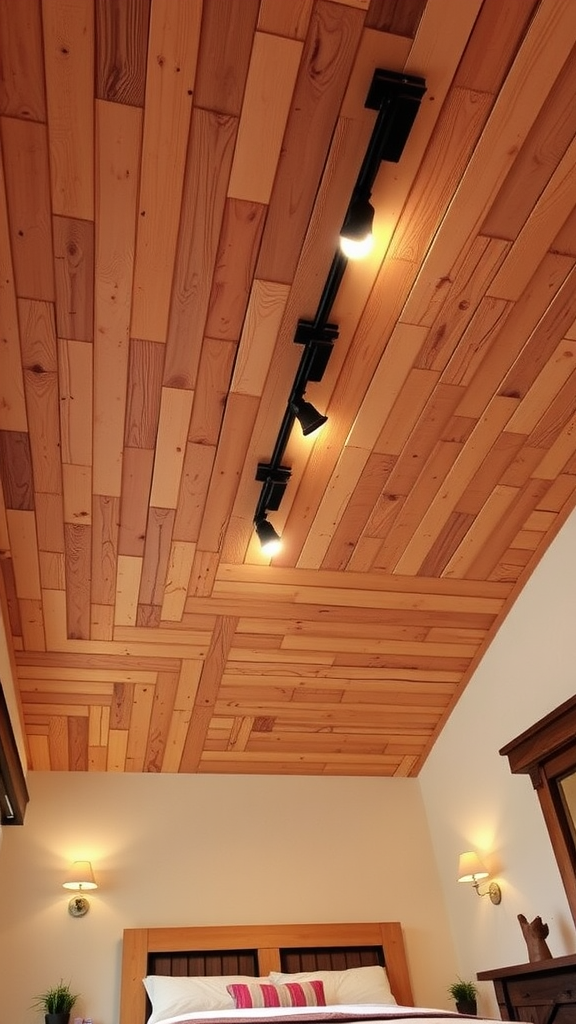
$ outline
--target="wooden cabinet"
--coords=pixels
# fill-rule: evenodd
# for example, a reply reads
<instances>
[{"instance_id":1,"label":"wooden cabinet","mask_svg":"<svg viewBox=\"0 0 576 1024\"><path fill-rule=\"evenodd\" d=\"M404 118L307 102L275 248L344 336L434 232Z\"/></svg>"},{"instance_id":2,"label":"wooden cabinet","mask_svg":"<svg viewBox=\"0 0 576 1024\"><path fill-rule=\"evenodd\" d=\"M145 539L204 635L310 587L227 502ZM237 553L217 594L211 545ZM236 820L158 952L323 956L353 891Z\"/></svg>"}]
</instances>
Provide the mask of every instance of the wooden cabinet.
<instances>
[{"instance_id":1,"label":"wooden cabinet","mask_svg":"<svg viewBox=\"0 0 576 1024\"><path fill-rule=\"evenodd\" d=\"M502 1020L530 1022L528 1024L574 1024L576 1020L576 955L562 957L477 973L478 980L491 980L494 986Z\"/></svg>"}]
</instances>

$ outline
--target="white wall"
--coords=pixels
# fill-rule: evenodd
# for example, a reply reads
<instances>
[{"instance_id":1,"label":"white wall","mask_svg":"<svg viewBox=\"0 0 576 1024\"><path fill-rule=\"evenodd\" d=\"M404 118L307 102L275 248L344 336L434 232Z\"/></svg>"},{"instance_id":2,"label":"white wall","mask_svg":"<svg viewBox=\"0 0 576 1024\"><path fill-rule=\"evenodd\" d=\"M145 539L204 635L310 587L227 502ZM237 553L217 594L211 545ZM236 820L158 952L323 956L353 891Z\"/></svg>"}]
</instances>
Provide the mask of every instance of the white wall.
<instances>
[{"instance_id":1,"label":"white wall","mask_svg":"<svg viewBox=\"0 0 576 1024\"><path fill-rule=\"evenodd\" d=\"M0 857L0 960L3 978L19 977L18 985L2 984L2 1024L24 1024L41 1019L29 1010L34 994L63 978L83 995L80 1009L97 1024L113 1024L117 1019L122 931L126 926L396 920L403 924L415 997L420 1004L450 1006L445 987L454 975L455 957L418 780L43 773L29 773L31 799L24 827L5 828ZM92 898L88 916L75 920L67 914L68 893L60 887L68 864L75 859L91 859L100 887Z\"/></svg>"},{"instance_id":2,"label":"white wall","mask_svg":"<svg viewBox=\"0 0 576 1024\"><path fill-rule=\"evenodd\" d=\"M547 944L555 957L576 951L575 930L538 801L528 775L511 775L507 759L497 753L501 747L576 692L576 516L571 516L512 609L435 746L420 777L423 794L458 957L459 974L472 979L477 971L526 962L529 957L516 915L523 912L529 920L540 914L551 930ZM499 907L477 897L470 885L456 883L458 854L468 849L477 849L502 886L503 900ZM480 1009L498 1016L491 983L481 983Z\"/></svg>"}]
</instances>

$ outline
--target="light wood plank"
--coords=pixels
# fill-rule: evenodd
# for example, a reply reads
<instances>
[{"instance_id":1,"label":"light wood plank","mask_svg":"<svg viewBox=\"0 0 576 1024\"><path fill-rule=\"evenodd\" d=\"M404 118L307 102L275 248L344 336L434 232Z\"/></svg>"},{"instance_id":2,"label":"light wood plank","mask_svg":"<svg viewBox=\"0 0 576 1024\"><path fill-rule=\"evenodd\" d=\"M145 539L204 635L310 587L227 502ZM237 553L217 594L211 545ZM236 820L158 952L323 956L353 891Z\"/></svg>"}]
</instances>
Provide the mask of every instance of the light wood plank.
<instances>
[{"instance_id":1,"label":"light wood plank","mask_svg":"<svg viewBox=\"0 0 576 1024\"><path fill-rule=\"evenodd\" d=\"M194 393L183 389L163 387L162 392L157 439L150 499L150 504L155 507L176 509L178 502L178 497L186 447L187 437Z\"/></svg>"},{"instance_id":2,"label":"light wood plank","mask_svg":"<svg viewBox=\"0 0 576 1024\"><path fill-rule=\"evenodd\" d=\"M289 290L287 286L255 279L252 287L230 388L234 393L258 396L262 394L288 297Z\"/></svg>"},{"instance_id":3,"label":"light wood plank","mask_svg":"<svg viewBox=\"0 0 576 1024\"><path fill-rule=\"evenodd\" d=\"M136 617L142 567L142 559L137 557L119 554L117 563L115 614L114 621L116 625L135 625Z\"/></svg>"},{"instance_id":4,"label":"light wood plank","mask_svg":"<svg viewBox=\"0 0 576 1024\"><path fill-rule=\"evenodd\" d=\"M42 14L50 152L52 207L55 214L93 221L94 213L94 155L93 148L94 104L93 100L94 58L93 9L90 0L42 0Z\"/></svg>"},{"instance_id":5,"label":"light wood plank","mask_svg":"<svg viewBox=\"0 0 576 1024\"><path fill-rule=\"evenodd\" d=\"M302 45L298 40L257 32L254 36L253 46L236 146L228 190L228 197L265 204L269 203L292 96L302 53Z\"/></svg>"},{"instance_id":6,"label":"light wood plank","mask_svg":"<svg viewBox=\"0 0 576 1024\"><path fill-rule=\"evenodd\" d=\"M92 466L92 345L83 342L59 340L58 348L60 402L60 427L63 462L86 467Z\"/></svg>"},{"instance_id":7,"label":"light wood plank","mask_svg":"<svg viewBox=\"0 0 576 1024\"><path fill-rule=\"evenodd\" d=\"M191 100L198 49L202 5L200 0L156 0L151 9L144 117L139 205L131 331L133 336L141 339L162 342L166 340L171 283L176 249L187 142L191 110Z\"/></svg>"},{"instance_id":8,"label":"light wood plank","mask_svg":"<svg viewBox=\"0 0 576 1024\"><path fill-rule=\"evenodd\" d=\"M172 621L180 621L184 610L192 566L196 548L195 543L174 540L171 546L161 616L163 620Z\"/></svg>"}]
</instances>

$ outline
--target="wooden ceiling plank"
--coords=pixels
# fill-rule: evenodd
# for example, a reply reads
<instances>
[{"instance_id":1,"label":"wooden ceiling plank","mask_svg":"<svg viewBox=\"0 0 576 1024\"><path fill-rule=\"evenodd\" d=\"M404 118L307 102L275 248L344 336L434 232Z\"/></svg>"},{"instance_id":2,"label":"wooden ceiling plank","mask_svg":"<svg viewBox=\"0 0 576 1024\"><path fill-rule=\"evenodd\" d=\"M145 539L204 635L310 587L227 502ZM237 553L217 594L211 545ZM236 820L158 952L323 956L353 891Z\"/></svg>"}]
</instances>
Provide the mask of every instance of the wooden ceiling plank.
<instances>
[{"instance_id":1,"label":"wooden ceiling plank","mask_svg":"<svg viewBox=\"0 0 576 1024\"><path fill-rule=\"evenodd\" d=\"M230 386L232 392L257 396L262 395L277 336L287 302L289 291L289 286L255 279L253 283Z\"/></svg>"},{"instance_id":2,"label":"wooden ceiling plank","mask_svg":"<svg viewBox=\"0 0 576 1024\"><path fill-rule=\"evenodd\" d=\"M97 100L95 106L96 156L96 215L97 219L94 296L94 493L118 497L121 491L122 458L128 366L129 332L134 262L140 150L142 138L142 110L122 104Z\"/></svg>"},{"instance_id":3,"label":"wooden ceiling plank","mask_svg":"<svg viewBox=\"0 0 576 1024\"><path fill-rule=\"evenodd\" d=\"M555 302L560 301L563 285L574 266L574 261L569 257L556 254L547 254L521 298L514 306L502 325L507 344L500 344L500 333L493 339L489 350L479 366L467 389L458 411L463 415L479 416L497 387L499 388L531 333L550 309L549 315L553 323ZM560 341L561 333L556 340Z\"/></svg>"},{"instance_id":4,"label":"wooden ceiling plank","mask_svg":"<svg viewBox=\"0 0 576 1024\"><path fill-rule=\"evenodd\" d=\"M451 197L456 190L489 116L493 100L492 95L451 87L439 116L436 128L393 236L389 252L395 258L409 259L413 263L419 264L444 217ZM404 322L413 322L406 318Z\"/></svg>"},{"instance_id":5,"label":"wooden ceiling plank","mask_svg":"<svg viewBox=\"0 0 576 1024\"><path fill-rule=\"evenodd\" d=\"M572 417L542 459L538 461L532 472L532 476L537 479L551 481L562 471L576 450L576 439L574 435L574 428L576 424L576 417Z\"/></svg>"},{"instance_id":6,"label":"wooden ceiling plank","mask_svg":"<svg viewBox=\"0 0 576 1024\"><path fill-rule=\"evenodd\" d=\"M488 578L500 559L505 553L531 512L544 495L548 487L547 481L532 478L517 494L499 522L497 531L493 532L491 543L485 546L478 554L466 573L467 579L479 578L484 579Z\"/></svg>"},{"instance_id":7,"label":"wooden ceiling plank","mask_svg":"<svg viewBox=\"0 0 576 1024\"><path fill-rule=\"evenodd\" d=\"M39 559L41 586L42 590L47 589L65 589L65 561L63 552L56 552L44 551L39 549ZM42 515L37 508L37 516Z\"/></svg>"},{"instance_id":8,"label":"wooden ceiling plank","mask_svg":"<svg viewBox=\"0 0 576 1024\"><path fill-rule=\"evenodd\" d=\"M140 448L124 448L122 469L122 495L120 505L120 515L118 549L120 555L143 557L150 492L154 461L154 451Z\"/></svg>"},{"instance_id":9,"label":"wooden ceiling plank","mask_svg":"<svg viewBox=\"0 0 576 1024\"><path fill-rule=\"evenodd\" d=\"M114 621L115 625L135 625L143 560L142 558L119 553L117 561L115 610Z\"/></svg>"},{"instance_id":10,"label":"wooden ceiling plank","mask_svg":"<svg viewBox=\"0 0 576 1024\"><path fill-rule=\"evenodd\" d=\"M368 6L367 24L383 32L391 32L411 37L415 35L420 19L425 8L425 0L411 0L407 3L398 4L393 0L372 0Z\"/></svg>"},{"instance_id":11,"label":"wooden ceiling plank","mask_svg":"<svg viewBox=\"0 0 576 1024\"><path fill-rule=\"evenodd\" d=\"M0 131L4 163L6 196L10 212L9 219L10 238L16 293L19 297L33 298L53 302L55 298L54 269L52 247L48 139L45 125L4 117L0 121Z\"/></svg>"},{"instance_id":12,"label":"wooden ceiling plank","mask_svg":"<svg viewBox=\"0 0 576 1024\"><path fill-rule=\"evenodd\" d=\"M119 502L117 498L95 495L93 501L91 595L92 604L113 606L115 599L115 588L118 552L119 512Z\"/></svg>"},{"instance_id":13,"label":"wooden ceiling plank","mask_svg":"<svg viewBox=\"0 0 576 1024\"><path fill-rule=\"evenodd\" d=\"M52 771L69 771L68 744L68 728L67 717L53 715L49 720L48 740L50 761L50 767Z\"/></svg>"},{"instance_id":14,"label":"wooden ceiling plank","mask_svg":"<svg viewBox=\"0 0 576 1024\"><path fill-rule=\"evenodd\" d=\"M184 610L189 582L196 548L196 543L172 540L168 562L161 616L163 621L180 621Z\"/></svg>"},{"instance_id":15,"label":"wooden ceiling plank","mask_svg":"<svg viewBox=\"0 0 576 1024\"><path fill-rule=\"evenodd\" d=\"M143 107L144 103L147 49L151 0L125 0L122 4L113 6L101 0L96 4L96 75L95 94L98 99L111 101L120 104Z\"/></svg>"},{"instance_id":16,"label":"wooden ceiling plank","mask_svg":"<svg viewBox=\"0 0 576 1024\"><path fill-rule=\"evenodd\" d=\"M165 343L167 329L172 279L181 209L181 201L200 27L202 5L200 0L155 0L151 10L147 68L138 219L131 328L132 337Z\"/></svg>"},{"instance_id":17,"label":"wooden ceiling plank","mask_svg":"<svg viewBox=\"0 0 576 1024\"><path fill-rule=\"evenodd\" d=\"M347 503L339 523L334 530L320 568L335 570L346 568L356 553L359 539L370 517L373 507L386 483L394 464L394 457L372 452L366 462L354 491Z\"/></svg>"},{"instance_id":18,"label":"wooden ceiling plank","mask_svg":"<svg viewBox=\"0 0 576 1024\"><path fill-rule=\"evenodd\" d=\"M30 758L30 766L32 770L41 771L49 771L51 767L50 760L48 735L35 735L32 730L27 730L27 741Z\"/></svg>"},{"instance_id":19,"label":"wooden ceiling plank","mask_svg":"<svg viewBox=\"0 0 576 1024\"><path fill-rule=\"evenodd\" d=\"M202 551L197 548L194 559L189 587L189 594L202 597L210 596L212 592L219 562L219 557L217 553L206 551Z\"/></svg>"},{"instance_id":20,"label":"wooden ceiling plank","mask_svg":"<svg viewBox=\"0 0 576 1024\"><path fill-rule=\"evenodd\" d=\"M201 529L198 540L198 551L217 552L220 548L223 536L232 509L237 482L241 474L258 408L258 400L253 396L237 394L231 394L226 407L222 429L215 460Z\"/></svg>"},{"instance_id":21,"label":"wooden ceiling plank","mask_svg":"<svg viewBox=\"0 0 576 1024\"><path fill-rule=\"evenodd\" d=\"M63 507L65 524L76 524L91 525L92 519L91 473L90 466L86 466L64 463L62 467L63 477Z\"/></svg>"},{"instance_id":22,"label":"wooden ceiling plank","mask_svg":"<svg viewBox=\"0 0 576 1024\"><path fill-rule=\"evenodd\" d=\"M91 526L77 523L66 522L64 527L65 547L66 595L66 635L71 639L87 640L90 636L90 577L91 545Z\"/></svg>"},{"instance_id":23,"label":"wooden ceiling plank","mask_svg":"<svg viewBox=\"0 0 576 1024\"><path fill-rule=\"evenodd\" d=\"M512 311L512 304L486 296L479 304L477 311L452 355L441 377L444 383L468 387L476 372L486 357L496 339L500 340L508 318Z\"/></svg>"},{"instance_id":24,"label":"wooden ceiling plank","mask_svg":"<svg viewBox=\"0 0 576 1024\"><path fill-rule=\"evenodd\" d=\"M345 511L362 475L368 459L368 452L364 449L347 445L341 453L338 463L325 492L316 515L297 562L297 566L308 569L319 568L323 562L335 528Z\"/></svg>"},{"instance_id":25,"label":"wooden ceiling plank","mask_svg":"<svg viewBox=\"0 0 576 1024\"><path fill-rule=\"evenodd\" d=\"M420 574L428 576L441 576L446 564L474 522L474 518L471 514L455 511L451 513L424 560L420 569Z\"/></svg>"},{"instance_id":26,"label":"wooden ceiling plank","mask_svg":"<svg viewBox=\"0 0 576 1024\"><path fill-rule=\"evenodd\" d=\"M576 305L574 294L574 283L576 279L576 267L573 266L558 292L538 324L534 328L502 383L502 389L505 393L510 391L522 398L543 368L547 360L552 358L558 343L562 340L572 320Z\"/></svg>"},{"instance_id":27,"label":"wooden ceiling plank","mask_svg":"<svg viewBox=\"0 0 576 1024\"><path fill-rule=\"evenodd\" d=\"M154 605L161 608L164 596L166 575L169 561L173 528L175 513L173 509L151 507L149 511L144 554L138 601L140 605Z\"/></svg>"},{"instance_id":28,"label":"wooden ceiling plank","mask_svg":"<svg viewBox=\"0 0 576 1024\"><path fill-rule=\"evenodd\" d=\"M187 442L173 534L174 541L196 543L201 527L202 517L210 482L216 450L214 446Z\"/></svg>"},{"instance_id":29,"label":"wooden ceiling plank","mask_svg":"<svg viewBox=\"0 0 576 1024\"><path fill-rule=\"evenodd\" d=\"M135 770L154 771L161 771L169 727L170 718L173 708L178 679L177 673L159 673L157 684L154 691L149 722L144 722L139 725L135 722L131 724L130 733L141 734L141 738L145 743L142 762L143 768L137 769L134 763ZM141 747L141 742L137 745Z\"/></svg>"},{"instance_id":30,"label":"wooden ceiling plank","mask_svg":"<svg viewBox=\"0 0 576 1024\"><path fill-rule=\"evenodd\" d=\"M447 581L419 579L416 583L410 577L386 576L379 574L348 573L326 570L318 571L272 566L268 567L220 563L218 574L218 591L225 594L228 584L233 594L243 595L245 585L257 585L249 592L251 596L259 593L264 601L285 594L287 600L296 601L305 600L314 603L311 593L330 589L338 598L337 604L342 603L338 592L342 590L345 604L348 594L350 607L355 606L362 591L384 592L388 595L408 595L406 599L400 596L398 607L407 607L406 600L411 601L415 595L452 595L466 598L493 597L504 601L509 594L509 588L492 584L479 586L463 581ZM455 601L452 610L457 612L458 606ZM242 584L236 592L234 584ZM264 590L258 584L266 584Z\"/></svg>"},{"instance_id":31,"label":"wooden ceiling plank","mask_svg":"<svg viewBox=\"0 0 576 1024\"><path fill-rule=\"evenodd\" d=\"M57 347L54 326L54 313L52 305L31 300L20 300L18 306L21 325L22 359L25 367L24 376L35 487L37 491L62 494L62 480L60 460L60 442L59 405L57 365Z\"/></svg>"},{"instance_id":32,"label":"wooden ceiling plank","mask_svg":"<svg viewBox=\"0 0 576 1024\"><path fill-rule=\"evenodd\" d=\"M11 509L34 510L34 488L29 435L27 431L14 431L0 430L0 470L2 475L4 499L6 508Z\"/></svg>"},{"instance_id":33,"label":"wooden ceiling plank","mask_svg":"<svg viewBox=\"0 0 576 1024\"><path fill-rule=\"evenodd\" d=\"M169 773L178 773L192 714L192 709L183 710L174 708L171 718L164 751L161 771Z\"/></svg>"},{"instance_id":34,"label":"wooden ceiling plank","mask_svg":"<svg viewBox=\"0 0 576 1024\"><path fill-rule=\"evenodd\" d=\"M422 562L456 504L498 436L507 423L517 403L515 399L496 396L475 428L452 465L420 523L417 534L413 535L395 568L397 572L410 574L417 572Z\"/></svg>"},{"instance_id":35,"label":"wooden ceiling plank","mask_svg":"<svg viewBox=\"0 0 576 1024\"><path fill-rule=\"evenodd\" d=\"M0 153L0 319L2 323L2 373L0 377L0 429L5 430L25 431L28 427L24 391L24 383L19 351L20 339L18 314L11 251L3 162ZM0 5L0 20L2 17L2 9Z\"/></svg>"},{"instance_id":36,"label":"wooden ceiling plank","mask_svg":"<svg viewBox=\"0 0 576 1024\"><path fill-rule=\"evenodd\" d=\"M41 596L40 579L36 533L35 512L27 510L14 510L7 508L6 515L10 545L13 562L17 596L21 599L39 600Z\"/></svg>"},{"instance_id":37,"label":"wooden ceiling plank","mask_svg":"<svg viewBox=\"0 0 576 1024\"><path fill-rule=\"evenodd\" d=\"M485 546L489 544L494 533L499 527L500 520L517 497L518 492L516 488L497 485L477 514L472 525L443 569L442 575L462 578L466 577L468 570Z\"/></svg>"},{"instance_id":38,"label":"wooden ceiling plank","mask_svg":"<svg viewBox=\"0 0 576 1024\"><path fill-rule=\"evenodd\" d=\"M165 352L165 346L158 343L130 339L128 371L128 397L125 421L124 442L127 447L146 448L150 449L155 446L159 420Z\"/></svg>"},{"instance_id":39,"label":"wooden ceiling plank","mask_svg":"<svg viewBox=\"0 0 576 1024\"><path fill-rule=\"evenodd\" d=\"M50 494L37 491L35 495L36 517L36 525L39 549L46 552L59 553L64 553L64 546L63 523L64 519L62 494Z\"/></svg>"},{"instance_id":40,"label":"wooden ceiling plank","mask_svg":"<svg viewBox=\"0 0 576 1024\"><path fill-rule=\"evenodd\" d=\"M238 347L235 343L206 337L203 341L198 370L190 423L188 434L188 441L195 445L195 452L198 445L211 446L215 450L218 443Z\"/></svg>"},{"instance_id":41,"label":"wooden ceiling plank","mask_svg":"<svg viewBox=\"0 0 576 1024\"><path fill-rule=\"evenodd\" d=\"M122 772L126 771L126 759L128 739L128 734L127 730L121 730L110 728L108 734L106 764L106 771L113 772Z\"/></svg>"},{"instance_id":42,"label":"wooden ceiling plank","mask_svg":"<svg viewBox=\"0 0 576 1024\"><path fill-rule=\"evenodd\" d=\"M374 567L380 570L402 572L397 566L411 539L418 533L422 519L438 494L444 478L455 464L463 446L453 442L439 441L405 501L401 503L395 499L394 474L390 477L382 497L384 507L392 505L392 509L399 508L397 513L391 521L388 516L380 517L378 507L367 524L366 535L378 535L382 541L374 562Z\"/></svg>"},{"instance_id":43,"label":"wooden ceiling plank","mask_svg":"<svg viewBox=\"0 0 576 1024\"><path fill-rule=\"evenodd\" d=\"M63 463L73 464L80 466L90 467L92 463L92 401L93 389L92 366L93 349L91 344L72 340L58 339L58 352L60 404L60 428Z\"/></svg>"},{"instance_id":44,"label":"wooden ceiling plank","mask_svg":"<svg viewBox=\"0 0 576 1024\"><path fill-rule=\"evenodd\" d=\"M150 505L158 508L169 509L176 509L181 478L194 393L185 389L162 387L162 393L150 498Z\"/></svg>"},{"instance_id":45,"label":"wooden ceiling plank","mask_svg":"<svg viewBox=\"0 0 576 1024\"><path fill-rule=\"evenodd\" d=\"M0 113L16 118L27 118L34 121L46 122L46 113L42 35L41 9L36 0L24 0L16 5L10 0L3 0L0 4L0 63L3 69L2 81L0 85Z\"/></svg>"},{"instance_id":46,"label":"wooden ceiling plank","mask_svg":"<svg viewBox=\"0 0 576 1024\"><path fill-rule=\"evenodd\" d=\"M331 651L340 653L365 654L393 654L409 658L412 654L439 658L448 657L473 657L478 649L478 643L470 644L436 644L427 640L421 642L372 638L337 636L331 637L292 635L283 636L281 647L285 651L296 650Z\"/></svg>"},{"instance_id":47,"label":"wooden ceiling plank","mask_svg":"<svg viewBox=\"0 0 576 1024\"><path fill-rule=\"evenodd\" d=\"M52 207L54 214L90 221L94 220L94 98L93 94L94 74L94 51L93 6L90 0L45 0L42 4L42 18L50 155Z\"/></svg>"},{"instance_id":48,"label":"wooden ceiling plank","mask_svg":"<svg viewBox=\"0 0 576 1024\"><path fill-rule=\"evenodd\" d=\"M278 5L275 0L262 0L259 7L257 28L261 31L302 40L306 35L311 14L314 0L296 0L292 3Z\"/></svg>"},{"instance_id":49,"label":"wooden ceiling plank","mask_svg":"<svg viewBox=\"0 0 576 1024\"><path fill-rule=\"evenodd\" d=\"M259 278L289 284L293 278L332 136L345 90L344 86L354 61L364 22L363 12L319 0L314 6L298 70L290 114L287 121L256 272ZM308 170L305 177L300 173L303 163ZM294 47L300 44L284 39L283 44L291 42Z\"/></svg>"},{"instance_id":50,"label":"wooden ceiling plank","mask_svg":"<svg viewBox=\"0 0 576 1024\"><path fill-rule=\"evenodd\" d=\"M269 205L304 44L297 40L256 31L253 38L251 56L238 130L238 134L228 189L228 197Z\"/></svg>"},{"instance_id":51,"label":"wooden ceiling plank","mask_svg":"<svg viewBox=\"0 0 576 1024\"><path fill-rule=\"evenodd\" d=\"M458 187L455 197L423 262L414 286L402 313L402 319L412 323L419 323L425 314L438 281L449 274L454 261L468 240L476 235L512 165L516 152L511 153L508 143L512 132L519 147L527 136L533 120L541 108L561 68L576 40L576 28L565 0L544 0L537 9L498 97L484 131Z\"/></svg>"},{"instance_id":52,"label":"wooden ceiling plank","mask_svg":"<svg viewBox=\"0 0 576 1024\"><path fill-rule=\"evenodd\" d=\"M22 629L22 633L24 644L24 648L28 650L45 651L46 649L41 599L20 599L20 618Z\"/></svg>"},{"instance_id":53,"label":"wooden ceiling plank","mask_svg":"<svg viewBox=\"0 0 576 1024\"><path fill-rule=\"evenodd\" d=\"M457 511L467 513L476 516L491 497L497 483L518 488L524 482L508 478L508 472L511 465L523 450L526 443L526 435L509 433L506 429L498 438L470 483L465 490L456 507ZM529 476L529 471L524 475Z\"/></svg>"},{"instance_id":54,"label":"wooden ceiling plank","mask_svg":"<svg viewBox=\"0 0 576 1024\"><path fill-rule=\"evenodd\" d=\"M92 341L94 333L94 311L93 306L94 284L94 222L59 216L53 216L53 233L56 299L56 312L57 330L59 337L81 341Z\"/></svg>"},{"instance_id":55,"label":"wooden ceiling plank","mask_svg":"<svg viewBox=\"0 0 576 1024\"><path fill-rule=\"evenodd\" d=\"M548 96L533 125L496 200L483 225L483 232L514 241L519 236L555 171L556 166L572 140L576 129L576 121L571 101L574 92L576 76L576 53L572 52L562 69L555 83L553 92Z\"/></svg>"},{"instance_id":56,"label":"wooden ceiling plank","mask_svg":"<svg viewBox=\"0 0 576 1024\"><path fill-rule=\"evenodd\" d=\"M205 330L208 337L237 342L240 337L268 206L228 198L225 203L220 236L215 262Z\"/></svg>"},{"instance_id":57,"label":"wooden ceiling plank","mask_svg":"<svg viewBox=\"0 0 576 1024\"><path fill-rule=\"evenodd\" d=\"M232 116L239 116L245 89L253 37L258 15L259 0L243 0L242 6L227 0L213 0L208 4L203 4L200 46L195 84L194 106Z\"/></svg>"},{"instance_id":58,"label":"wooden ceiling plank","mask_svg":"<svg viewBox=\"0 0 576 1024\"><path fill-rule=\"evenodd\" d=\"M511 300L517 300L527 285L534 267L551 247L556 234L560 230L573 206L573 198L576 181L576 140L574 140L560 161L490 286L490 291L492 295Z\"/></svg>"},{"instance_id":59,"label":"wooden ceiling plank","mask_svg":"<svg viewBox=\"0 0 576 1024\"><path fill-rule=\"evenodd\" d=\"M210 300L212 276L218 249L237 128L237 119L195 108L192 115L186 165L169 316L164 384L176 388L196 388L197 374Z\"/></svg>"}]
</instances>

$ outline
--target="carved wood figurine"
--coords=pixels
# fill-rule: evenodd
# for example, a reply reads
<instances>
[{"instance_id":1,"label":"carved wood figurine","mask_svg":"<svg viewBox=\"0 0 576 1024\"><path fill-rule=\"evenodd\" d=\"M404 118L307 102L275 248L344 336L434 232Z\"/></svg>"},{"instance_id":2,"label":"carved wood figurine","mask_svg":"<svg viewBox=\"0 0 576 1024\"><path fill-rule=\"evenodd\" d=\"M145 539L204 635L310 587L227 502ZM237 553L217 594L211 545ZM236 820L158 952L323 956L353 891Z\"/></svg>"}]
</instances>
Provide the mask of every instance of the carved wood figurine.
<instances>
[{"instance_id":1,"label":"carved wood figurine","mask_svg":"<svg viewBox=\"0 0 576 1024\"><path fill-rule=\"evenodd\" d=\"M552 955L545 940L548 936L549 932L549 928L547 924L542 922L540 915L529 922L523 914L519 914L518 919L521 926L524 938L527 944L529 961L533 962L552 958Z\"/></svg>"}]
</instances>

